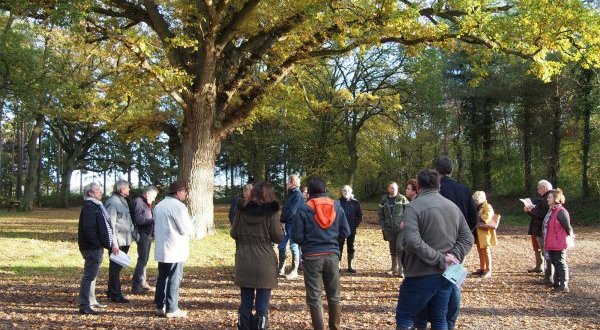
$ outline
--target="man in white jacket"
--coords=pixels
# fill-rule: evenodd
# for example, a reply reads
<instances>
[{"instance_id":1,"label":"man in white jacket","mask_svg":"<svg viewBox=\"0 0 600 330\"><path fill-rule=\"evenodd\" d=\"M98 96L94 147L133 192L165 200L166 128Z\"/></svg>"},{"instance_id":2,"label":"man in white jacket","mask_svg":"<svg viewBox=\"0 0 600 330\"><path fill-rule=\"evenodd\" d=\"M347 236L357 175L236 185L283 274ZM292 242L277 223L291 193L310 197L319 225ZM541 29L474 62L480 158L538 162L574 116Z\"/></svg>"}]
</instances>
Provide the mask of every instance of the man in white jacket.
<instances>
[{"instance_id":1,"label":"man in white jacket","mask_svg":"<svg viewBox=\"0 0 600 330\"><path fill-rule=\"evenodd\" d=\"M179 292L179 287L183 274L183 263L189 258L189 245L190 237L193 233L194 227L186 206L183 202L187 197L187 189L184 181L175 181L169 187L167 197L157 204L154 210L155 228L155 259L158 263L158 277L156 283L155 300L157 316L165 316L169 318L183 318L187 317L187 312L178 308Z\"/></svg>"}]
</instances>

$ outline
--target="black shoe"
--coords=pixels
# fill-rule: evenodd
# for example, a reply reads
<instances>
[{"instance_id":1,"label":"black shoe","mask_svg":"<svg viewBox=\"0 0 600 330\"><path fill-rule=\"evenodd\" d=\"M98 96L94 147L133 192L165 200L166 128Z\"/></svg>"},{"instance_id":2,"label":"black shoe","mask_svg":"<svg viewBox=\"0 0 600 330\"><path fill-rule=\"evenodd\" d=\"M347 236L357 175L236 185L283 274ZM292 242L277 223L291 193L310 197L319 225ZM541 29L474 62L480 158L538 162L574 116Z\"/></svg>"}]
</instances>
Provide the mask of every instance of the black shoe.
<instances>
[{"instance_id":1,"label":"black shoe","mask_svg":"<svg viewBox=\"0 0 600 330\"><path fill-rule=\"evenodd\" d=\"M354 268L350 268L350 267L346 270L349 272L355 274L353 273L357 273L357 272Z\"/></svg>"},{"instance_id":2,"label":"black shoe","mask_svg":"<svg viewBox=\"0 0 600 330\"><path fill-rule=\"evenodd\" d=\"M111 301L118 303L129 303L130 301L129 299L122 296L111 296Z\"/></svg>"},{"instance_id":3,"label":"black shoe","mask_svg":"<svg viewBox=\"0 0 600 330\"><path fill-rule=\"evenodd\" d=\"M90 307L84 307L79 309L79 314L86 315L96 315L99 313Z\"/></svg>"}]
</instances>

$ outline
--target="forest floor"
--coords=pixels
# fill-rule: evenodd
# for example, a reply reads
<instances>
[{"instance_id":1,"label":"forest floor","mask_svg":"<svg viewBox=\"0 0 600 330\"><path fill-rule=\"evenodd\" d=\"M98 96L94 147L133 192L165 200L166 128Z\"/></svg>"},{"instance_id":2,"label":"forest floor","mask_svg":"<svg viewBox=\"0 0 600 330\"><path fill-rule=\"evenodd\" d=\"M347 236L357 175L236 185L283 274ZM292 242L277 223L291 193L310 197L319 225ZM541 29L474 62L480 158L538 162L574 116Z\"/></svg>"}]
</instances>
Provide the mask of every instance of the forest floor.
<instances>
[{"instance_id":1,"label":"forest floor","mask_svg":"<svg viewBox=\"0 0 600 330\"><path fill-rule=\"evenodd\" d=\"M102 314L94 316L80 316L77 312L77 297L83 262L77 250L76 238L78 210L41 209L31 213L0 212L0 244L4 250L0 257L0 329L61 329L92 328L129 329L138 328L183 329L234 329L240 291L232 282L234 243L229 237L225 209L217 207L217 235L192 243L192 257L185 266L180 295L180 308L190 311L187 319L170 320L153 316L153 294L130 295L130 304L109 303ZM499 245L493 249L494 273L489 280L469 276L463 287L462 308L457 327L461 329L600 329L600 229L596 227L575 227L578 246L569 251L570 293L555 293L541 284L541 275L526 273L534 262L526 227L501 227L498 231ZM384 275L390 264L387 245L383 240L373 211L366 211L366 219L359 229L356 244L356 274L341 272L342 300L342 325L344 329L395 329L394 315L400 279ZM270 314L270 329L310 329L310 317L305 301L303 279L293 281L281 279L272 296ZM107 284L107 259L105 254L102 272L97 280L97 294L101 301L107 302L103 294ZM474 271L478 264L477 252L473 248L466 261L467 269ZM129 267L122 273L123 289L128 294L133 269ZM151 261L148 272L151 283L156 278L156 263Z\"/></svg>"}]
</instances>

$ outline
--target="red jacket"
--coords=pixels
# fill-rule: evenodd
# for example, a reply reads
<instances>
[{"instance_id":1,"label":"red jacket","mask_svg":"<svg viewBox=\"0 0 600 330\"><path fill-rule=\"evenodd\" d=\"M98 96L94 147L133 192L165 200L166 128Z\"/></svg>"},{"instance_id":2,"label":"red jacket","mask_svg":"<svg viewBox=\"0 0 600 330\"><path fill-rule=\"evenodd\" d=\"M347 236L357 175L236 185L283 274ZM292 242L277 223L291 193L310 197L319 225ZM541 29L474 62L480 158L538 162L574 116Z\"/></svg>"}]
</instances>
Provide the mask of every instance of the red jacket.
<instances>
[{"instance_id":1,"label":"red jacket","mask_svg":"<svg viewBox=\"0 0 600 330\"><path fill-rule=\"evenodd\" d=\"M568 233L566 229L562 226L558 218L558 214L562 211L567 212L565 208L561 205L557 207L552 209L550 217L548 221L546 235L544 245L545 243L545 250L550 251L558 251L567 249L567 244L566 240Z\"/></svg>"}]
</instances>

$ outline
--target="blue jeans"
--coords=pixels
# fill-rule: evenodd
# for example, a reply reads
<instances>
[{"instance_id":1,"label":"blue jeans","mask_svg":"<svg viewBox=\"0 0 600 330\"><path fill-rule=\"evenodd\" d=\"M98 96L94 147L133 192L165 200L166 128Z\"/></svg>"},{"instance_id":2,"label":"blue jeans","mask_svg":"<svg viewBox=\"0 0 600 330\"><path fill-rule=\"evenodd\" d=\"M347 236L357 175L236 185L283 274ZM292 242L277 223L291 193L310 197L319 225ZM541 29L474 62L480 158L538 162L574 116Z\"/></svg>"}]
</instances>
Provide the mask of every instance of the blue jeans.
<instances>
[{"instance_id":1,"label":"blue jeans","mask_svg":"<svg viewBox=\"0 0 600 330\"><path fill-rule=\"evenodd\" d=\"M285 226L285 236L282 242L278 244L278 247L280 255L285 255L285 252L288 240L290 245L290 249L293 255L299 255L299 249L298 244L297 244L292 240L291 235L293 228L292 224L286 223Z\"/></svg>"},{"instance_id":2,"label":"blue jeans","mask_svg":"<svg viewBox=\"0 0 600 330\"><path fill-rule=\"evenodd\" d=\"M166 307L166 313L171 313L178 310L179 290L180 283L183 275L183 262L177 263L166 263L158 262L158 277L156 283L155 302L157 310Z\"/></svg>"},{"instance_id":3,"label":"blue jeans","mask_svg":"<svg viewBox=\"0 0 600 330\"><path fill-rule=\"evenodd\" d=\"M448 305L448 310L446 318L448 327L449 330L453 330L455 326L460 310L461 302L461 293L460 288L452 284L452 289ZM420 329L426 329L429 318L429 308L425 307L419 314L414 321L415 328Z\"/></svg>"},{"instance_id":4,"label":"blue jeans","mask_svg":"<svg viewBox=\"0 0 600 330\"><path fill-rule=\"evenodd\" d=\"M240 312L252 312L253 307L254 305L257 312L267 312L269 308L269 304L271 295L271 289L245 288L241 288L241 303L239 308Z\"/></svg>"},{"instance_id":5,"label":"blue jeans","mask_svg":"<svg viewBox=\"0 0 600 330\"><path fill-rule=\"evenodd\" d=\"M397 327L404 328L411 328L413 325L413 321L422 310L427 306L429 310L429 317L433 329L447 330L448 327L446 319L449 301L452 290L453 284L447 280L440 274L434 274L425 276L405 278L400 287L398 301L396 309L396 321Z\"/></svg>"},{"instance_id":6,"label":"blue jeans","mask_svg":"<svg viewBox=\"0 0 600 330\"><path fill-rule=\"evenodd\" d=\"M138 257L136 267L133 276L132 283L132 287L135 291L141 289L142 285L147 284L146 275L146 269L149 258L150 251L151 245L151 238L149 234L140 230L139 234L139 238L137 242L137 247Z\"/></svg>"}]
</instances>

